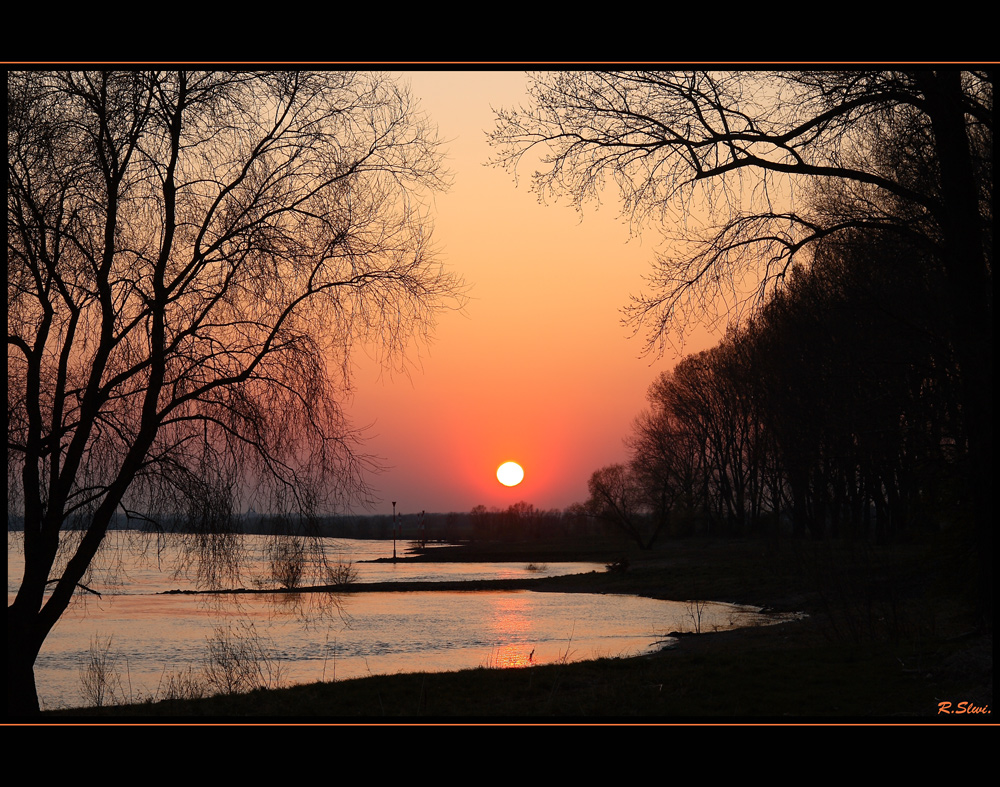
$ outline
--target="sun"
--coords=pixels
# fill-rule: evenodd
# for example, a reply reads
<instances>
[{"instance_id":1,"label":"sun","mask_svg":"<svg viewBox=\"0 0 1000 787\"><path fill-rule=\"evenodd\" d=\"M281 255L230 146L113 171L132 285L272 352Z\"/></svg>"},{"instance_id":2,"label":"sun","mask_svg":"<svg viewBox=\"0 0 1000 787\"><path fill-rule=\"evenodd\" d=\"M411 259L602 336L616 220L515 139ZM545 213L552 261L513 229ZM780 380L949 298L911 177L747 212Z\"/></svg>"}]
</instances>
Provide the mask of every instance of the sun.
<instances>
[{"instance_id":1,"label":"sun","mask_svg":"<svg viewBox=\"0 0 1000 787\"><path fill-rule=\"evenodd\" d=\"M520 465L511 461L509 461L502 464L497 470L496 474L499 481L504 485L510 487L518 485L523 480L524 472Z\"/></svg>"}]
</instances>

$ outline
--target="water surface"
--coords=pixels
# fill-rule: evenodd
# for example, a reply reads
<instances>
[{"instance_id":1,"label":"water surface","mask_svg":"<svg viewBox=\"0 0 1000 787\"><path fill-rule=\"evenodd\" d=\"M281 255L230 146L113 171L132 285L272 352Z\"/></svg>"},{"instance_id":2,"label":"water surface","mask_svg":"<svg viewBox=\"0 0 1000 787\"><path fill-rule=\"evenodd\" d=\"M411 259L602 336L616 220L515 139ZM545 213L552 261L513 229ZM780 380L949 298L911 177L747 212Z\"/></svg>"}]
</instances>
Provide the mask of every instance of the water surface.
<instances>
[{"instance_id":1,"label":"water surface","mask_svg":"<svg viewBox=\"0 0 1000 787\"><path fill-rule=\"evenodd\" d=\"M375 674L420 671L440 672L479 667L516 667L649 652L663 646L668 632L732 628L756 620L755 610L722 604L697 605L627 596L519 591L264 594L162 595L162 590L194 588L193 578L172 574L166 554L152 560L129 559L117 568L129 577L117 585L94 583L105 590L100 597L82 594L53 629L36 664L36 681L42 708L75 707L86 704L80 674L89 659L93 642L110 639L118 693L127 700L162 695L168 676L190 669L197 674L208 661L208 642L222 632L260 647L284 684L328 680L342 680ZM361 582L514 578L579 573L604 567L587 563L528 565L509 563L355 563ZM340 540L330 546L344 558L356 561L391 556L392 542ZM8 591L11 598L20 577L20 555L8 542Z\"/></svg>"}]
</instances>

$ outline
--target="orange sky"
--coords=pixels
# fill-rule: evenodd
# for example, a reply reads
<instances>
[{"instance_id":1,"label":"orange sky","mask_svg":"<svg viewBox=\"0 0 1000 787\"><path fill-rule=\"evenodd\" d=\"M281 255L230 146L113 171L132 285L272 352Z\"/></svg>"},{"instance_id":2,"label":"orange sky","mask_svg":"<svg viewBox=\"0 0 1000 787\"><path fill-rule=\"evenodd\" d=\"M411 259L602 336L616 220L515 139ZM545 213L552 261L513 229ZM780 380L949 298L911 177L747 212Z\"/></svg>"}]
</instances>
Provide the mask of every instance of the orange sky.
<instances>
[{"instance_id":1,"label":"orange sky","mask_svg":"<svg viewBox=\"0 0 1000 787\"><path fill-rule=\"evenodd\" d=\"M541 206L528 188L526 169L517 188L508 172L483 165L492 153L484 133L493 128L492 107L511 106L525 101L525 75L515 71L439 71L402 74L443 138L455 185L433 205L434 236L443 261L471 287L465 313L441 313L432 345L414 349L409 376L384 372L361 353L356 356L355 393L348 411L356 425L372 424L364 450L379 456L388 469L370 480L382 501L374 511L391 514L393 499L401 513L467 511L477 504L504 507L523 499L541 509L563 508L587 497L586 482L595 469L627 457L622 441L645 402L646 389L658 373L676 363L677 356L641 357L643 339L622 326L620 309L643 288L642 276L649 272L658 235L629 240L628 228L619 217L616 194L609 188L607 204L586 209L582 217L566 204ZM495 469L505 460L518 461L525 469L524 482L507 489L496 480ZM716 342L705 335L690 337L684 352L698 351Z\"/></svg>"}]
</instances>

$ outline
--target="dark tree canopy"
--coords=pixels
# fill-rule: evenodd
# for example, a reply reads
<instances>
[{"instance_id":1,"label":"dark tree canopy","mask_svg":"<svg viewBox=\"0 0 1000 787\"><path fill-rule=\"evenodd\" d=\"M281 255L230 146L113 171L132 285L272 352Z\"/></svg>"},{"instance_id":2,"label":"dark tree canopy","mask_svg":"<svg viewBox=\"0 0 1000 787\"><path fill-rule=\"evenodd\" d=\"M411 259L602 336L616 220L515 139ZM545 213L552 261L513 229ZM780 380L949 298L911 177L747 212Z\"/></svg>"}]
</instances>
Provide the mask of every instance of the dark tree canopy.
<instances>
[{"instance_id":1,"label":"dark tree canopy","mask_svg":"<svg viewBox=\"0 0 1000 787\"><path fill-rule=\"evenodd\" d=\"M937 299L942 277L933 260L898 242L898 235L880 239L867 234L819 247L812 267L795 266L786 284L754 317L727 334L717 347L687 357L658 377L648 392L650 407L638 417L627 441L632 457L631 467L649 505L660 507L671 522L670 533L764 534L775 537L791 527L798 536L868 538L882 543L911 534L968 528L970 495L961 408L955 407L954 384L958 370L944 331L944 310ZM874 256L882 262L873 270L869 262Z\"/></svg>"},{"instance_id":2,"label":"dark tree canopy","mask_svg":"<svg viewBox=\"0 0 1000 787\"><path fill-rule=\"evenodd\" d=\"M248 508L303 515L366 498L365 460L342 410L352 344L365 341L393 359L431 324L436 309L453 304L461 286L435 260L421 194L446 185L435 135L406 91L380 74L343 72L29 72L8 74L8 513L24 519L25 574L8 614L8 703L17 713L38 709L31 666L45 637L80 586L117 512L141 522L171 517L207 535L231 533L233 514Z\"/></svg>"}]
</instances>

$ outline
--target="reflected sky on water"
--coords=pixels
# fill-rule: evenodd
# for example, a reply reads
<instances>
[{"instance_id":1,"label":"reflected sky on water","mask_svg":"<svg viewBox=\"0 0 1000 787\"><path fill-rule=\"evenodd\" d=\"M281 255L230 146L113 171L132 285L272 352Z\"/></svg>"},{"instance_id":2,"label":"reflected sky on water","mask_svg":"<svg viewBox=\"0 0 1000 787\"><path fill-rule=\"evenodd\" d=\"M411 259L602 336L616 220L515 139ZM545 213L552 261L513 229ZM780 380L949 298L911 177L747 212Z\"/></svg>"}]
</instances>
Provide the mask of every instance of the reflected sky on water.
<instances>
[{"instance_id":1,"label":"reflected sky on water","mask_svg":"<svg viewBox=\"0 0 1000 787\"><path fill-rule=\"evenodd\" d=\"M744 626L756 619L752 610L716 603L697 609L693 604L614 595L548 593L531 591L314 593L232 595L157 595L162 591L194 585L168 571L168 554L156 560L136 560L121 566L129 580L101 596L82 595L55 627L36 663L36 680L43 709L84 705L80 671L88 663L92 641L110 637L122 694L133 699L161 695L168 676L189 668L196 673L206 664L209 640L222 628L232 636L253 639L279 668L283 683L340 680L375 674L422 671L437 672L479 667L519 667L599 657L635 655L661 648L668 632ZM392 542L338 540L334 546L343 559L354 560L362 582L456 579L520 578L604 570L597 564L551 564L539 566L505 563L372 564L356 562L391 555ZM20 576L20 556L8 541L8 593L14 593Z\"/></svg>"}]
</instances>

